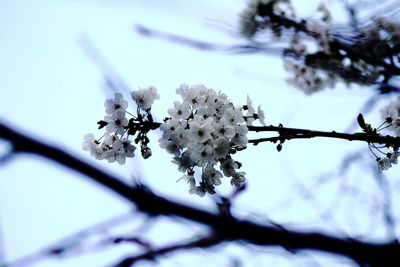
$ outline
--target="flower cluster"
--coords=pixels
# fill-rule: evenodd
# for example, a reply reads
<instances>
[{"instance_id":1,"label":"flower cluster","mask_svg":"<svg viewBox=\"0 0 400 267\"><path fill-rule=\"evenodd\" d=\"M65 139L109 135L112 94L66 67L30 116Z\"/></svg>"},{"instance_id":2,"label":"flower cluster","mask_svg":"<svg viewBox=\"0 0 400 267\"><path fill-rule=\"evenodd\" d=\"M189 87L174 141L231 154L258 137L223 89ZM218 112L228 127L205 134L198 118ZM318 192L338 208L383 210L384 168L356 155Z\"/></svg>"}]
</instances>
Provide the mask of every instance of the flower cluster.
<instances>
[{"instance_id":1,"label":"flower cluster","mask_svg":"<svg viewBox=\"0 0 400 267\"><path fill-rule=\"evenodd\" d=\"M327 87L333 87L336 80L334 76L327 74L316 68L309 67L301 62L294 60L289 57L284 59L284 69L292 75L286 79L288 83L299 89L304 93L308 95L314 93L323 89Z\"/></svg>"},{"instance_id":2,"label":"flower cluster","mask_svg":"<svg viewBox=\"0 0 400 267\"><path fill-rule=\"evenodd\" d=\"M400 136L400 99L396 101L392 102L385 107L385 108L381 110L382 117L388 125L388 129L392 130L396 135L396 136Z\"/></svg>"},{"instance_id":3,"label":"flower cluster","mask_svg":"<svg viewBox=\"0 0 400 267\"><path fill-rule=\"evenodd\" d=\"M246 124L251 125L255 119L264 124L264 113L259 106L257 113L249 98L246 106L236 106L222 93L201 85L190 86L183 84L176 91L182 98L182 102L174 101L174 108L167 110L171 117L166 119L160 127L163 132L163 137L159 140L160 146L175 156L173 162L178 165L179 170L188 173L181 178L190 184L189 192L204 196L206 192L210 194L215 194L214 187L220 185L222 176L232 177L231 184L239 187L245 182L245 173L236 170L241 167L241 163L232 159L232 154L244 149L248 141L246 134L248 130ZM201 168L201 180L196 187L195 167ZM214 167L220 163L220 171ZM243 115L243 110L247 110L246 116Z\"/></svg>"},{"instance_id":4,"label":"flower cluster","mask_svg":"<svg viewBox=\"0 0 400 267\"><path fill-rule=\"evenodd\" d=\"M173 162L178 165L179 170L186 173L180 180L184 180L190 184L189 192L202 196L215 193L215 186L220 185L222 176L231 177L231 184L239 188L245 181L245 173L238 171L242 164L232 158L233 154L246 148L248 140L246 136L248 129L247 125L252 125L257 120L264 126L265 115L260 106L256 109L253 105L251 99L247 96L247 104L242 106L235 106L226 95L201 85L190 86L183 84L176 91L183 100L174 102L174 107L168 110L170 117L166 118L162 124L154 122L150 111L155 99L159 98L155 87L151 87L140 89L131 93L131 97L137 103L137 116L127 112L128 103L120 93L116 93L113 99L108 99L105 103L106 115L103 120L99 121L99 129L105 128L105 134L98 140L91 134L87 134L82 145L83 149L90 152L96 159L124 164L127 157L133 157L136 148L134 144L140 144L142 156L147 159L152 154L151 149L147 146L150 141L146 134L150 131L159 128L163 131L163 136L159 141L161 147L165 149L174 156ZM200 169L202 174L195 178L195 172ZM128 121L127 114L132 117ZM219 163L219 171L215 168ZM200 180L197 186L196 179Z\"/></svg>"},{"instance_id":5,"label":"flower cluster","mask_svg":"<svg viewBox=\"0 0 400 267\"><path fill-rule=\"evenodd\" d=\"M378 127L374 128L369 124L365 123L363 116L360 114L357 119L360 126L366 134L373 135L381 135L379 132L383 130L392 130L398 138L400 134L400 100L388 104L385 108L381 110L381 114L383 119L383 123ZM369 148L372 153L376 158L377 163L379 171L388 170L393 165L398 163L398 158L400 154L399 147L393 144L386 144L380 145L372 143L368 143Z\"/></svg>"},{"instance_id":6,"label":"flower cluster","mask_svg":"<svg viewBox=\"0 0 400 267\"><path fill-rule=\"evenodd\" d=\"M380 127L382 130L385 129L393 131L397 137L400 136L400 100L398 100L388 104L385 108L381 110L381 114L384 122ZM393 165L398 163L398 158L400 155L399 147L391 146L392 150L388 153L384 153L384 158L378 157L377 158L378 167L380 171L387 170Z\"/></svg>"},{"instance_id":7,"label":"flower cluster","mask_svg":"<svg viewBox=\"0 0 400 267\"><path fill-rule=\"evenodd\" d=\"M126 116L130 112L127 112L128 103L123 97L122 93L116 93L113 99L107 99L104 104L106 113L104 120L98 121L99 129L105 128L105 132L103 136L97 140L92 133L85 135L82 145L83 150L90 152L92 156L99 160L106 160L109 162L117 162L122 165L126 162L126 158L133 157L136 146L132 144L132 140L129 140L129 137L137 135L133 143L140 144L142 156L145 158L151 157L151 149L146 145L150 142L146 135L148 131L152 129L152 117L150 111L154 100L159 98L154 86L131 92L132 96L138 107L137 110L137 116L132 115L132 118L128 119ZM104 141L100 142L101 138Z\"/></svg>"},{"instance_id":8,"label":"flower cluster","mask_svg":"<svg viewBox=\"0 0 400 267\"><path fill-rule=\"evenodd\" d=\"M270 15L280 16L280 15L295 19L296 17L295 12L289 0L249 0L247 6L240 15L239 20L240 33L244 36L248 38L252 38L259 33L264 30L270 30L275 37L280 37L282 34L282 26L270 19Z\"/></svg>"},{"instance_id":9,"label":"flower cluster","mask_svg":"<svg viewBox=\"0 0 400 267\"><path fill-rule=\"evenodd\" d=\"M246 39L255 40L250 47L257 47L262 51L264 42L271 46L271 38L279 48L283 48L284 65L290 76L287 81L307 94L313 93L328 87L333 87L339 81L349 84L354 83L362 85L385 84L392 74L397 75L396 67L400 61L400 23L386 18L373 18L371 23L347 29L338 29L332 22L332 15L325 5L319 5L314 15L305 19L297 17L290 0L249 0L248 5L241 14L239 20L239 31ZM284 45L291 39L289 46Z\"/></svg>"},{"instance_id":10,"label":"flower cluster","mask_svg":"<svg viewBox=\"0 0 400 267\"><path fill-rule=\"evenodd\" d=\"M398 61L400 58L400 24L395 20L390 20L386 18L382 17L376 17L372 19L372 23L367 26L368 27L361 28L360 37L361 41L356 45L358 49L362 49L363 53L367 54L368 56L380 58L389 58L394 57Z\"/></svg>"},{"instance_id":11,"label":"flower cluster","mask_svg":"<svg viewBox=\"0 0 400 267\"><path fill-rule=\"evenodd\" d=\"M396 149L390 153L386 153L386 156L382 158L377 158L377 161L378 167L380 171L387 170L392 167L392 164L397 164L398 162L398 158L400 154L399 150L397 149Z\"/></svg>"}]
</instances>

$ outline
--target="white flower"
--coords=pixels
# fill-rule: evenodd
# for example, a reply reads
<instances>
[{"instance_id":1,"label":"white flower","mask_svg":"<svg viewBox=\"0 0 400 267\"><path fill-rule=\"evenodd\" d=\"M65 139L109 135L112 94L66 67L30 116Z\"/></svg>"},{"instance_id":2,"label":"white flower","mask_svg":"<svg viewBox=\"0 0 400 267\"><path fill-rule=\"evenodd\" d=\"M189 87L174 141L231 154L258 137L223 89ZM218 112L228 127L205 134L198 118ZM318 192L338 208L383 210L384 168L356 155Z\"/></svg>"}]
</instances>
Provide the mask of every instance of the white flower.
<instances>
[{"instance_id":1,"label":"white flower","mask_svg":"<svg viewBox=\"0 0 400 267\"><path fill-rule=\"evenodd\" d=\"M243 146L244 146L248 143L248 139L246 135L248 131L248 130L247 126L243 125L237 125L235 128L236 133L234 137L231 140L232 143L236 145Z\"/></svg>"},{"instance_id":2,"label":"white flower","mask_svg":"<svg viewBox=\"0 0 400 267\"><path fill-rule=\"evenodd\" d=\"M105 133L103 142L101 143L94 139L94 136L91 134L86 135L83 142L82 146L84 150L91 152L91 155L100 160L104 159L111 163L116 161L120 164L124 164L127 157L134 157L134 152L136 148L135 146L131 145L131 141L126 139L121 139L116 135L110 135L109 133Z\"/></svg>"},{"instance_id":3,"label":"white flower","mask_svg":"<svg viewBox=\"0 0 400 267\"><path fill-rule=\"evenodd\" d=\"M224 159L229 153L231 147L227 139L223 138L218 138L214 143L213 147L214 151L214 155L216 159Z\"/></svg>"},{"instance_id":4,"label":"white flower","mask_svg":"<svg viewBox=\"0 0 400 267\"><path fill-rule=\"evenodd\" d=\"M196 142L204 142L211 138L211 133L213 129L211 125L213 121L213 118L209 117L210 118L204 119L205 118L199 116L195 116L194 119L189 122L190 129L188 133L188 138L193 141Z\"/></svg>"},{"instance_id":5,"label":"white flower","mask_svg":"<svg viewBox=\"0 0 400 267\"><path fill-rule=\"evenodd\" d=\"M195 166L195 162L192 161L190 157L190 153L187 151L186 151L183 153L178 157L173 157L175 158L171 161L174 163L178 165L178 167L179 171L184 172Z\"/></svg>"},{"instance_id":6,"label":"white flower","mask_svg":"<svg viewBox=\"0 0 400 267\"><path fill-rule=\"evenodd\" d=\"M203 102L205 106L209 107L210 108L215 110L217 108L218 104L217 104L219 97L215 91L216 90L211 89L207 89L205 93Z\"/></svg>"},{"instance_id":7,"label":"white flower","mask_svg":"<svg viewBox=\"0 0 400 267\"><path fill-rule=\"evenodd\" d=\"M199 107L203 106L205 98L203 93L202 95L202 91L207 89L204 86L200 85L196 85L192 87L186 87L188 86L184 83L181 87L177 89L177 93L180 94L183 100L183 104L186 104L191 106L195 109L199 108Z\"/></svg>"},{"instance_id":8,"label":"white flower","mask_svg":"<svg viewBox=\"0 0 400 267\"><path fill-rule=\"evenodd\" d=\"M180 94L183 100L185 94L186 95L187 95L190 89L189 85L188 85L184 83L185 84L181 84L179 87L179 88L176 89L176 92L179 96Z\"/></svg>"},{"instance_id":9,"label":"white flower","mask_svg":"<svg viewBox=\"0 0 400 267\"><path fill-rule=\"evenodd\" d=\"M252 101L249 95L247 95L247 105L246 103L247 110L251 110L253 112L255 111Z\"/></svg>"},{"instance_id":10,"label":"white flower","mask_svg":"<svg viewBox=\"0 0 400 267\"><path fill-rule=\"evenodd\" d=\"M84 136L84 143L83 141L82 146L83 150L87 151L91 151L93 146L97 146L95 137L94 136L92 133L89 133Z\"/></svg>"},{"instance_id":11,"label":"white flower","mask_svg":"<svg viewBox=\"0 0 400 267\"><path fill-rule=\"evenodd\" d=\"M202 197L205 193L206 192L210 194L215 194L215 187L212 182L211 180L202 180L200 183L200 188L196 190L201 190L201 192L197 192L195 193Z\"/></svg>"},{"instance_id":12,"label":"white flower","mask_svg":"<svg viewBox=\"0 0 400 267\"><path fill-rule=\"evenodd\" d=\"M397 136L400 136L400 99L396 101L391 103L381 110L382 118L387 121L391 125L390 129L394 131ZM389 117L389 122L388 120Z\"/></svg>"},{"instance_id":13,"label":"white flower","mask_svg":"<svg viewBox=\"0 0 400 267\"><path fill-rule=\"evenodd\" d=\"M128 102L124 100L123 95L120 93L115 93L114 99L107 99L104 104L106 111L107 114L112 114L117 111L121 111L125 112L125 111L128 106Z\"/></svg>"},{"instance_id":14,"label":"white flower","mask_svg":"<svg viewBox=\"0 0 400 267\"><path fill-rule=\"evenodd\" d=\"M204 106L200 106L197 110L197 111L196 115L201 116L205 118L210 117L215 115L216 110L213 108L207 105L202 105Z\"/></svg>"},{"instance_id":15,"label":"white flower","mask_svg":"<svg viewBox=\"0 0 400 267\"><path fill-rule=\"evenodd\" d=\"M319 91L328 86L333 86L335 81L333 77L327 76L324 79L320 72L316 69L307 66L301 65L297 62L292 62L294 61L288 59L284 59L284 65L285 69L293 75L293 77L287 78L286 81L301 90L306 94L309 95L318 91Z\"/></svg>"},{"instance_id":16,"label":"white flower","mask_svg":"<svg viewBox=\"0 0 400 267\"><path fill-rule=\"evenodd\" d=\"M230 107L229 105L229 101L226 95L220 92L219 91L218 95L214 101L216 103L211 106L216 110L216 114L219 116L223 116L225 112L226 109Z\"/></svg>"},{"instance_id":17,"label":"white flower","mask_svg":"<svg viewBox=\"0 0 400 267\"><path fill-rule=\"evenodd\" d=\"M206 192L206 189L204 187L200 186L198 186L194 187L195 188L189 190L190 195L191 194L195 194L201 197L204 197Z\"/></svg>"},{"instance_id":18,"label":"white flower","mask_svg":"<svg viewBox=\"0 0 400 267\"><path fill-rule=\"evenodd\" d=\"M253 121L255 120L254 116L255 112L255 108L254 108L251 100L249 96L247 96L247 103L246 108L247 106L246 120L246 124L251 126L252 124L253 126Z\"/></svg>"},{"instance_id":19,"label":"white flower","mask_svg":"<svg viewBox=\"0 0 400 267\"><path fill-rule=\"evenodd\" d=\"M394 150L396 151L393 151L393 153L391 153L389 158L391 162L391 163L396 164L398 163L398 158L400 155L400 153L398 149Z\"/></svg>"},{"instance_id":20,"label":"white flower","mask_svg":"<svg viewBox=\"0 0 400 267\"><path fill-rule=\"evenodd\" d=\"M237 125L236 124L235 129L236 134L242 135L246 135L248 132L248 127L245 125Z\"/></svg>"},{"instance_id":21,"label":"white flower","mask_svg":"<svg viewBox=\"0 0 400 267\"><path fill-rule=\"evenodd\" d=\"M244 135L236 134L235 137L232 138L231 142L236 145L240 146L244 146L248 143L248 139L246 135Z\"/></svg>"},{"instance_id":22,"label":"white flower","mask_svg":"<svg viewBox=\"0 0 400 267\"><path fill-rule=\"evenodd\" d=\"M224 177L223 176L222 173L218 171L211 165L207 165L202 174L202 179L206 181L210 181L210 183L217 186L221 184L221 182L220 178Z\"/></svg>"},{"instance_id":23,"label":"white flower","mask_svg":"<svg viewBox=\"0 0 400 267\"><path fill-rule=\"evenodd\" d=\"M245 122L244 121L243 114L241 109L237 108L227 108L224 113L223 115L223 119L227 120L231 125L236 125L239 123Z\"/></svg>"},{"instance_id":24,"label":"white flower","mask_svg":"<svg viewBox=\"0 0 400 267\"><path fill-rule=\"evenodd\" d=\"M106 115L103 120L107 122L106 129L107 133L112 133L114 132L117 134L121 134L121 135L125 132L125 128L128 124L128 121L126 117L125 119L125 111L119 110L120 111L116 111L111 115Z\"/></svg>"},{"instance_id":25,"label":"white flower","mask_svg":"<svg viewBox=\"0 0 400 267\"><path fill-rule=\"evenodd\" d=\"M235 168L236 169L239 167L237 163L232 160L233 159L228 158L228 159L222 161L220 167L221 171L223 171L224 175L228 177L233 176L236 174Z\"/></svg>"},{"instance_id":26,"label":"white flower","mask_svg":"<svg viewBox=\"0 0 400 267\"><path fill-rule=\"evenodd\" d=\"M267 125L265 123L265 114L263 110L262 111L261 106L262 105L258 106L258 110L257 115L258 119L263 126Z\"/></svg>"},{"instance_id":27,"label":"white flower","mask_svg":"<svg viewBox=\"0 0 400 267\"><path fill-rule=\"evenodd\" d=\"M194 177L192 176L194 175L184 175L175 182L178 182L180 181L183 180L188 183L190 188L189 189L189 193L193 194L194 192L195 194L196 188L196 182Z\"/></svg>"},{"instance_id":28,"label":"white flower","mask_svg":"<svg viewBox=\"0 0 400 267\"><path fill-rule=\"evenodd\" d=\"M380 158L377 163L378 163L378 167L380 171L387 170L391 167L392 167L392 162L389 158L385 157L384 158Z\"/></svg>"},{"instance_id":29,"label":"white flower","mask_svg":"<svg viewBox=\"0 0 400 267\"><path fill-rule=\"evenodd\" d=\"M215 160L214 159L214 154L213 149L211 145L207 145L199 144L198 145L190 149L190 157L192 161L196 163L197 166L203 167L207 164L214 164Z\"/></svg>"},{"instance_id":30,"label":"white flower","mask_svg":"<svg viewBox=\"0 0 400 267\"><path fill-rule=\"evenodd\" d=\"M126 154L124 151L116 149L113 149L106 152L106 158L104 159L107 159L109 163L116 162L117 162L121 165L125 164L126 160Z\"/></svg>"},{"instance_id":31,"label":"white flower","mask_svg":"<svg viewBox=\"0 0 400 267\"><path fill-rule=\"evenodd\" d=\"M133 99L136 103L141 109L146 111L150 109L152 104L153 104L155 99L159 99L159 96L155 87L151 86L147 88L141 88L140 90L131 92L131 95Z\"/></svg>"},{"instance_id":32,"label":"white flower","mask_svg":"<svg viewBox=\"0 0 400 267\"><path fill-rule=\"evenodd\" d=\"M245 177L245 173L243 172L238 172L234 174L232 179L231 180L231 185L235 185L233 186L239 187L244 183L246 179Z\"/></svg>"},{"instance_id":33,"label":"white flower","mask_svg":"<svg viewBox=\"0 0 400 267\"><path fill-rule=\"evenodd\" d=\"M183 104L175 100L174 105L175 108L168 109L168 112L171 117L175 120L188 119L191 113L190 108L190 106L186 104Z\"/></svg>"},{"instance_id":34,"label":"white flower","mask_svg":"<svg viewBox=\"0 0 400 267\"><path fill-rule=\"evenodd\" d=\"M126 157L126 152L123 147L121 140L115 135L111 135L105 134L105 139L103 143L105 149L104 150L104 159L105 159L110 163L115 162L115 161L122 165L123 164L125 163Z\"/></svg>"},{"instance_id":35,"label":"white flower","mask_svg":"<svg viewBox=\"0 0 400 267\"><path fill-rule=\"evenodd\" d=\"M134 152L136 149L137 148L133 145L132 145L130 140L126 139L122 139L122 144L121 149L123 149L125 151L126 155L126 157L134 157Z\"/></svg>"},{"instance_id":36,"label":"white flower","mask_svg":"<svg viewBox=\"0 0 400 267\"><path fill-rule=\"evenodd\" d=\"M234 137L236 133L235 130L234 126L230 125L228 121L226 119L222 118L215 126L215 132L217 135L218 136L228 138L228 139Z\"/></svg>"},{"instance_id":37,"label":"white flower","mask_svg":"<svg viewBox=\"0 0 400 267\"><path fill-rule=\"evenodd\" d=\"M161 124L160 128L163 132L167 138L179 136L178 135L183 132L187 125L187 122L182 120L170 119L165 122L166 123Z\"/></svg>"},{"instance_id":38,"label":"white flower","mask_svg":"<svg viewBox=\"0 0 400 267\"><path fill-rule=\"evenodd\" d=\"M168 153L172 154L176 156L179 156L181 152L181 150L178 145L174 142L170 141L169 140L165 138L160 138L159 141L160 147L166 149Z\"/></svg>"},{"instance_id":39,"label":"white flower","mask_svg":"<svg viewBox=\"0 0 400 267\"><path fill-rule=\"evenodd\" d=\"M88 151L90 152L91 156L95 157L97 159L103 159L103 150L100 145L99 143L95 138L93 134L89 133L84 136L84 141L82 144L82 146L83 150Z\"/></svg>"}]
</instances>

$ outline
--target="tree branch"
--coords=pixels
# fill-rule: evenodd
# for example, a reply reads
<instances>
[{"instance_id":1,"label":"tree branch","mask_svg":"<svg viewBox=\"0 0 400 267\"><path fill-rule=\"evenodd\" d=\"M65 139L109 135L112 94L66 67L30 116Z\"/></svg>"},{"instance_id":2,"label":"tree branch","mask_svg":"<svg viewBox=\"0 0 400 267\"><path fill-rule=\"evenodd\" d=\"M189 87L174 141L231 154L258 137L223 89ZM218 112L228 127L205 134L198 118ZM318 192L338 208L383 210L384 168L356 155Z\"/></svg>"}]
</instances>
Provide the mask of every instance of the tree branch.
<instances>
[{"instance_id":1,"label":"tree branch","mask_svg":"<svg viewBox=\"0 0 400 267\"><path fill-rule=\"evenodd\" d=\"M318 137L334 138L338 139L342 139L350 141L363 141L369 143L373 143L389 145L400 147L400 137L395 137L387 135L385 136L375 133L368 133L358 132L353 134L347 133L342 133L334 131L329 132L305 129L293 128L289 128L281 126L271 126L247 126L249 131L258 132L278 132L279 136L276 137L264 138L249 140L249 143L256 145L261 142L273 142L282 141L293 139L306 139ZM142 123L133 123L132 125L148 130L153 130L159 128L162 123L146 121Z\"/></svg>"},{"instance_id":2,"label":"tree branch","mask_svg":"<svg viewBox=\"0 0 400 267\"><path fill-rule=\"evenodd\" d=\"M163 215L176 216L209 226L219 239L226 241L242 240L253 244L269 246L280 246L289 250L308 249L331 253L348 257L360 264L369 264L369 266L391 266L399 262L400 244L396 242L380 243L371 243L345 238L340 238L315 232L303 232L288 230L281 227L263 225L227 216L222 216L165 199L139 186L130 186L121 180L102 171L77 158L57 147L49 145L41 141L32 138L14 130L4 124L0 123L0 138L9 141L13 146L15 152L22 153L32 153L47 158L79 173L100 184L137 207L140 211L152 215Z\"/></svg>"},{"instance_id":3,"label":"tree branch","mask_svg":"<svg viewBox=\"0 0 400 267\"><path fill-rule=\"evenodd\" d=\"M310 130L305 129L291 128L276 126L248 126L249 131L260 132L277 132L281 135L277 137L255 139L253 140L249 140L249 143L256 145L261 142L272 142L283 141L293 139L306 139L318 137L322 137L342 139L350 141L364 141L368 143L376 143L380 144L393 145L399 147L400 145L400 137L384 136L377 134L357 133L351 134L345 133L341 133L334 131L330 132Z\"/></svg>"}]
</instances>

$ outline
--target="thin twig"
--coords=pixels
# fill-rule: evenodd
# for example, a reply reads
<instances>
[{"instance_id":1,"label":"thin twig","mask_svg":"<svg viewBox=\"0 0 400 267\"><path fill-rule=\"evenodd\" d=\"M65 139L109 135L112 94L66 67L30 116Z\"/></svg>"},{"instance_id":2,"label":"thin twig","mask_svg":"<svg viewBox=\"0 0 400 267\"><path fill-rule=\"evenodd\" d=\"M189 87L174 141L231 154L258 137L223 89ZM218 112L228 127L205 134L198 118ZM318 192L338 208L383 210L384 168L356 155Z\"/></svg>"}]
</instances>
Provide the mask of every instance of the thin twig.
<instances>
[{"instance_id":1,"label":"thin twig","mask_svg":"<svg viewBox=\"0 0 400 267\"><path fill-rule=\"evenodd\" d=\"M289 140L294 139L306 139L318 137L334 138L338 139L342 139L350 141L364 141L368 143L373 143L384 144L389 145L400 146L400 137L387 136L383 136L378 134L356 133L352 134L346 133L341 133L334 131L329 132L294 128L289 128L270 125L272 126L248 126L249 131L260 132L276 132L280 133L280 136L268 138L264 138L249 140L249 143L256 145L261 142L273 142Z\"/></svg>"},{"instance_id":2,"label":"thin twig","mask_svg":"<svg viewBox=\"0 0 400 267\"><path fill-rule=\"evenodd\" d=\"M50 256L58 256L66 253L71 251L69 250L75 249L78 244L79 247L79 242L86 238L88 238L94 234L98 234L104 231L104 229L108 229L116 226L131 220L132 216L130 212L124 214L115 216L104 221L91 226L69 235L33 253L24 256L12 261L8 263L0 261L0 266L3 267L21 266L34 265Z\"/></svg>"},{"instance_id":3,"label":"thin twig","mask_svg":"<svg viewBox=\"0 0 400 267\"><path fill-rule=\"evenodd\" d=\"M185 250L195 248L207 248L219 244L222 240L218 238L203 237L198 239L176 244L153 250L150 250L142 254L135 256L131 257L127 257L114 266L117 267L127 267L131 266L136 263L143 260L150 260L154 261L158 257L180 250Z\"/></svg>"}]
</instances>

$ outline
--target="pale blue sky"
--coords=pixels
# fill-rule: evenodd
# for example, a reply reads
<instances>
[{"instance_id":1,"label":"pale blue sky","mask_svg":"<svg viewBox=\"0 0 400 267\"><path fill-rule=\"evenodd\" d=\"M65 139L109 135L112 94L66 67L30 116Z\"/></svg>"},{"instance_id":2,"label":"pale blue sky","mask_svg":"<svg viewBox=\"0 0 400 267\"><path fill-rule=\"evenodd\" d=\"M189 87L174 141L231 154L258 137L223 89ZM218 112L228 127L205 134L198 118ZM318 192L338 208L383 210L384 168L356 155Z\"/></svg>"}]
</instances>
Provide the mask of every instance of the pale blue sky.
<instances>
[{"instance_id":1,"label":"pale blue sky","mask_svg":"<svg viewBox=\"0 0 400 267\"><path fill-rule=\"evenodd\" d=\"M162 98L153 105L153 112L160 121L167 114L167 110L178 98L174 89L182 83L200 83L224 92L237 104L245 103L248 93L256 105L261 104L267 116L267 124L283 124L291 127L343 131L353 122L363 104L372 94L371 90L355 88L348 89L341 85L334 90L328 90L309 97L284 82L286 75L279 57L256 55L234 55L222 52L206 52L158 40L144 38L134 32L134 25L138 23L152 28L218 44L237 44L245 42L233 35L240 10L244 7L244 2L222 1L112 1L0 0L0 79L1 83L0 118L29 134L42 137L49 142L77 155L98 166L128 179L137 176L158 193L192 205L212 209L211 199L188 195L187 184L174 182L182 175L170 161L170 156L158 147L158 131L150 136L154 156L145 161L138 156L123 166L96 161L80 149L83 136L89 132L101 135L96 129L96 122L104 117L103 103L108 93L103 90L102 70L91 61L82 48L82 42L89 40L131 88L156 85ZM65 169L33 156L20 156L0 168L0 230L4 254L9 261L28 254L82 228L116 215L128 212L130 207L109 193ZM362 143L321 140L287 142L279 154L272 144L262 144L257 147L251 147L236 156L247 173L249 188L237 201L235 211L241 216L257 213L277 222L307 229L321 229L335 233L364 233L368 227L364 221L369 218L367 212L352 214L352 210L342 211L328 224L317 215L329 207L340 184L338 177L322 186L314 193L317 200L303 198L300 188L316 184L315 175L336 169L343 155L364 147ZM259 253L256 257L249 251L232 245L208 254L204 252L186 253L160 261L162 266L196 266L203 265L204 255L212 255L213 261L209 264L226 266L230 256L238 256L251 267L262 261L277 266L287 266L286 253ZM104 249L100 257L95 253L85 253L81 256L45 261L34 266L103 266L112 263L132 250L138 252L137 248L127 247ZM194 232L200 233L200 227L189 228L169 222L161 221L146 235L155 242L162 243L183 238ZM366 190L374 190L373 181L353 181L366 173L362 168L354 168L348 178L350 183L359 185ZM118 229L121 233L138 227L145 218L134 216L133 222ZM224 180L220 192L230 192L229 180ZM381 224L372 237L383 236ZM369 114L369 120L378 120L379 116L377 112ZM333 265L332 258L321 258ZM307 262L307 257L300 257L300 262ZM301 5L302 12L307 12L307 7ZM336 262L337 266L352 266ZM122 91L128 98L128 92Z\"/></svg>"}]
</instances>

